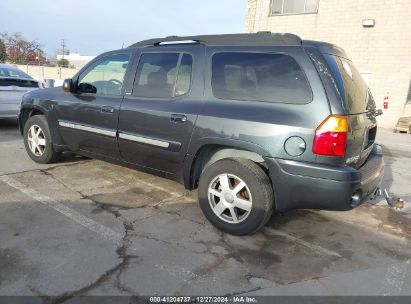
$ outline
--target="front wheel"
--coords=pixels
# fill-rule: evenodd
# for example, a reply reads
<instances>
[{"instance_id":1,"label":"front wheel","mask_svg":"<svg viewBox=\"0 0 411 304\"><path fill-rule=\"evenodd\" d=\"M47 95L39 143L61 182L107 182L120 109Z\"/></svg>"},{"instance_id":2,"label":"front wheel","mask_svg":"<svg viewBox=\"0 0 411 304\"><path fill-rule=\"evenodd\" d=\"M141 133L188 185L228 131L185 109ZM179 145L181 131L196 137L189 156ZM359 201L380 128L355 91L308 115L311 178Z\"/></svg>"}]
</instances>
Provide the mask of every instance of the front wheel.
<instances>
[{"instance_id":1,"label":"front wheel","mask_svg":"<svg viewBox=\"0 0 411 304\"><path fill-rule=\"evenodd\" d=\"M26 151L31 159L36 162L44 164L56 162L60 158L60 153L54 151L52 144L50 132L47 121L44 115L36 115L29 118L24 126L24 132L23 132Z\"/></svg>"},{"instance_id":2,"label":"front wheel","mask_svg":"<svg viewBox=\"0 0 411 304\"><path fill-rule=\"evenodd\" d=\"M271 216L274 198L271 184L267 175L260 166L253 162L245 159L223 159L207 167L203 172L200 178L198 194L200 206L207 219L215 226L219 229L225 232L236 235L242 235L251 234L257 231L264 226Z\"/></svg>"}]
</instances>

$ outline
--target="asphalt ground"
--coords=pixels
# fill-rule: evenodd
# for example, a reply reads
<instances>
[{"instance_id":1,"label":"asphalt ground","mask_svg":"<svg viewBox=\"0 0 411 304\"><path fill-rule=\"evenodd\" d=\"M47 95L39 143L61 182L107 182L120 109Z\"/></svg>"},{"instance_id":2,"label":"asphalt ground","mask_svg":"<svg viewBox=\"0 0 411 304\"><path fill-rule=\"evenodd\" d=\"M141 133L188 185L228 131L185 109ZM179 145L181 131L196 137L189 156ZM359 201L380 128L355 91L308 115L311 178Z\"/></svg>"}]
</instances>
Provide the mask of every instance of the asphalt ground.
<instances>
[{"instance_id":1,"label":"asphalt ground","mask_svg":"<svg viewBox=\"0 0 411 304\"><path fill-rule=\"evenodd\" d=\"M104 162L66 154L62 162L51 165L34 164L27 156L15 121L0 121L0 295L21 295L54 296L60 303L82 295L342 295L411 295L411 135L394 133L390 130L379 129L377 141L384 146L386 166L383 184L391 193L404 199L406 207L401 211L391 209L381 200L373 201L347 212L300 210L274 215L262 231L252 236L238 237L225 234L212 227L203 216L196 200L196 192L189 192L175 182Z\"/></svg>"}]
</instances>

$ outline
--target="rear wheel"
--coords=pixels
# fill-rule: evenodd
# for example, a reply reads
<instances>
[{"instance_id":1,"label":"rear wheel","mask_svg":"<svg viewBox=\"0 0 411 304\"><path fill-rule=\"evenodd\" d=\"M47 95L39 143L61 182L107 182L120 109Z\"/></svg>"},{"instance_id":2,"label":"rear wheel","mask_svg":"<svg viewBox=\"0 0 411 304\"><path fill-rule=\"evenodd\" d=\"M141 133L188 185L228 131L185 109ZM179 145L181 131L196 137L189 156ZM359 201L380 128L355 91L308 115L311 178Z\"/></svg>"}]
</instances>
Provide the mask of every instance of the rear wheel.
<instances>
[{"instance_id":1,"label":"rear wheel","mask_svg":"<svg viewBox=\"0 0 411 304\"><path fill-rule=\"evenodd\" d=\"M273 198L273 193L271 184L269 179L265 172L254 162L244 159L223 159L207 167L202 174L200 178L199 189L199 201L201 209L209 221L215 226L221 230L231 234L240 235L252 234L264 226L272 214Z\"/></svg>"},{"instance_id":2,"label":"rear wheel","mask_svg":"<svg viewBox=\"0 0 411 304\"><path fill-rule=\"evenodd\" d=\"M56 162L60 158L60 153L54 151L52 144L50 132L47 121L44 115L36 115L29 118L26 123L24 127L24 142L26 150L30 158L34 161L38 163L43 163L43 164Z\"/></svg>"}]
</instances>

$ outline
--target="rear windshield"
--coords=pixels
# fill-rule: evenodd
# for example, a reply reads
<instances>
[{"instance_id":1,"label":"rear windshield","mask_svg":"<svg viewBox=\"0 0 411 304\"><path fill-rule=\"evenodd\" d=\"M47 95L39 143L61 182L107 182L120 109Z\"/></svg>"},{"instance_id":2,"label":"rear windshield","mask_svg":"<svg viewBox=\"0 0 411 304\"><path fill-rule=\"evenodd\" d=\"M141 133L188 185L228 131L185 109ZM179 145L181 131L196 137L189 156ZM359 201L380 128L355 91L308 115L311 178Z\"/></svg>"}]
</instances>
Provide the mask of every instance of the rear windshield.
<instances>
[{"instance_id":1,"label":"rear windshield","mask_svg":"<svg viewBox=\"0 0 411 304\"><path fill-rule=\"evenodd\" d=\"M4 67L0 67L0 77L7 77L20 78L33 79L29 75L20 70L13 68Z\"/></svg>"},{"instance_id":2,"label":"rear windshield","mask_svg":"<svg viewBox=\"0 0 411 304\"><path fill-rule=\"evenodd\" d=\"M226 52L214 54L212 60L212 88L214 96L221 99L246 100L286 103L303 104L312 101L312 92L304 73L298 63L290 56L282 54L266 53Z\"/></svg>"},{"instance_id":3,"label":"rear windshield","mask_svg":"<svg viewBox=\"0 0 411 304\"><path fill-rule=\"evenodd\" d=\"M362 76L361 75L350 60L336 56L329 55L325 55L326 59L330 64L330 60L334 60L337 65L339 73L334 73L337 79L340 91L345 101L348 110L351 114L368 112L375 109L375 103L370 91Z\"/></svg>"},{"instance_id":4,"label":"rear windshield","mask_svg":"<svg viewBox=\"0 0 411 304\"><path fill-rule=\"evenodd\" d=\"M14 79L8 78L1 78L0 76L0 86L10 86L27 87L38 88L39 86L37 81L33 80Z\"/></svg>"}]
</instances>

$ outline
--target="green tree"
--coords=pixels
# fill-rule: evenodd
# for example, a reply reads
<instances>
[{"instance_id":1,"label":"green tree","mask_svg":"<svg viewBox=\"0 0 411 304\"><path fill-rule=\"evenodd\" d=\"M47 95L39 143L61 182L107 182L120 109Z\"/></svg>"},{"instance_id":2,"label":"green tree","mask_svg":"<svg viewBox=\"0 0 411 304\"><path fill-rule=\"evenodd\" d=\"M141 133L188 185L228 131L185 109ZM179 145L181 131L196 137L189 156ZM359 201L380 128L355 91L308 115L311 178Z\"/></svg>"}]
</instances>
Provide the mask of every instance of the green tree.
<instances>
[{"instance_id":1,"label":"green tree","mask_svg":"<svg viewBox=\"0 0 411 304\"><path fill-rule=\"evenodd\" d=\"M5 62L7 58L6 47L4 42L0 39L0 62Z\"/></svg>"},{"instance_id":2,"label":"green tree","mask_svg":"<svg viewBox=\"0 0 411 304\"><path fill-rule=\"evenodd\" d=\"M59 67L63 67L65 68L69 67L69 61L66 59L62 59L64 58L60 59L57 62L57 63Z\"/></svg>"}]
</instances>

